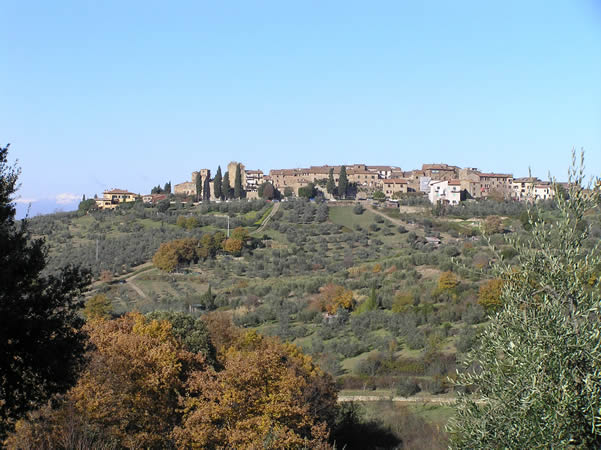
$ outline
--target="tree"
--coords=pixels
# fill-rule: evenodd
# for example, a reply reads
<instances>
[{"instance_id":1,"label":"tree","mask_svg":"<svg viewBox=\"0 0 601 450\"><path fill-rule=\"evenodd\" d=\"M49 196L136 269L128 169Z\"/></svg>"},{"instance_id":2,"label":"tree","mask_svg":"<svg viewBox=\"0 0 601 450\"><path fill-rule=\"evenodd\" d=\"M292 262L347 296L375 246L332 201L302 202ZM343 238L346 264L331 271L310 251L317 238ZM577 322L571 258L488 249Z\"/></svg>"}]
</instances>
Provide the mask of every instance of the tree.
<instances>
[{"instance_id":1,"label":"tree","mask_svg":"<svg viewBox=\"0 0 601 450\"><path fill-rule=\"evenodd\" d=\"M163 193L167 194L167 195L171 194L171 181L170 181L166 183L165 184L163 189Z\"/></svg>"},{"instance_id":2,"label":"tree","mask_svg":"<svg viewBox=\"0 0 601 450\"><path fill-rule=\"evenodd\" d=\"M484 308L488 310L492 310L497 309L502 306L501 300L501 296L504 282L500 279L493 279L489 280L480 286L478 296L478 303Z\"/></svg>"},{"instance_id":3,"label":"tree","mask_svg":"<svg viewBox=\"0 0 601 450\"><path fill-rule=\"evenodd\" d=\"M168 210L170 206L170 201L167 199L163 199L165 200L161 200L157 205L157 208L159 212L164 213Z\"/></svg>"},{"instance_id":4,"label":"tree","mask_svg":"<svg viewBox=\"0 0 601 450\"><path fill-rule=\"evenodd\" d=\"M503 221L499 216L492 215L487 217L484 221L483 228L484 233L491 235L491 234L500 233L504 232Z\"/></svg>"},{"instance_id":5,"label":"tree","mask_svg":"<svg viewBox=\"0 0 601 450\"><path fill-rule=\"evenodd\" d=\"M336 187L333 174L334 170L333 168L330 168L329 172L328 179L326 186L326 190L329 194L334 195L335 195L336 191Z\"/></svg>"},{"instance_id":6,"label":"tree","mask_svg":"<svg viewBox=\"0 0 601 450\"><path fill-rule=\"evenodd\" d=\"M456 276L453 272L447 271L440 275L437 288L441 291L449 291L455 289L459 285L459 281Z\"/></svg>"},{"instance_id":7,"label":"tree","mask_svg":"<svg viewBox=\"0 0 601 450\"><path fill-rule=\"evenodd\" d=\"M360 314L367 311L371 311L377 309L379 305L378 304L378 298L376 288L375 286L372 286L369 297L359 305L355 313Z\"/></svg>"},{"instance_id":8,"label":"tree","mask_svg":"<svg viewBox=\"0 0 601 450\"><path fill-rule=\"evenodd\" d=\"M234 194L234 198L240 199L243 198L245 193L242 184L242 179L241 168L240 164L237 164L236 169L235 175Z\"/></svg>"},{"instance_id":9,"label":"tree","mask_svg":"<svg viewBox=\"0 0 601 450\"><path fill-rule=\"evenodd\" d=\"M83 313L87 320L101 319L105 319L110 318L113 309L112 306L112 302L103 294L97 294L86 301L85 306Z\"/></svg>"},{"instance_id":10,"label":"tree","mask_svg":"<svg viewBox=\"0 0 601 450\"><path fill-rule=\"evenodd\" d=\"M336 409L336 390L333 380L314 365L310 357L303 355L294 345L281 343L275 338L262 337L253 330L241 336L223 352L221 362L223 370L217 371L210 369L196 373L187 384L189 395L183 399L182 410L185 411L182 426L175 429L174 434L180 448L327 448L328 425L333 422Z\"/></svg>"},{"instance_id":11,"label":"tree","mask_svg":"<svg viewBox=\"0 0 601 450\"><path fill-rule=\"evenodd\" d=\"M379 202L383 202L386 200L386 196L383 192L378 190L379 191L374 192L373 197L373 199Z\"/></svg>"},{"instance_id":12,"label":"tree","mask_svg":"<svg viewBox=\"0 0 601 450\"><path fill-rule=\"evenodd\" d=\"M317 190L312 182L307 185L302 187L298 188L298 193L299 197L308 198L306 199L314 198L317 194Z\"/></svg>"},{"instance_id":13,"label":"tree","mask_svg":"<svg viewBox=\"0 0 601 450\"><path fill-rule=\"evenodd\" d=\"M78 312L83 305L82 291L88 286L90 279L89 274L73 267L62 268L57 275L42 276L47 263L43 240L31 238L25 220L19 227L15 222L15 209L11 200L16 191L19 169L8 164L8 146L0 149L0 340L2 348L0 352L0 442L14 425L14 421L45 402L54 395L65 391L74 384L84 361L83 355L86 345L85 335L81 330L84 323Z\"/></svg>"},{"instance_id":14,"label":"tree","mask_svg":"<svg viewBox=\"0 0 601 450\"><path fill-rule=\"evenodd\" d=\"M213 192L216 199L220 199L223 200L222 183L222 173L221 168L219 165L215 176L213 182Z\"/></svg>"},{"instance_id":15,"label":"tree","mask_svg":"<svg viewBox=\"0 0 601 450\"><path fill-rule=\"evenodd\" d=\"M208 170L207 173L206 177L204 181L203 194L203 201L207 202L210 201L210 170Z\"/></svg>"},{"instance_id":16,"label":"tree","mask_svg":"<svg viewBox=\"0 0 601 450\"><path fill-rule=\"evenodd\" d=\"M188 314L182 312L160 311L155 311L145 315L147 320L168 321L171 325L171 334L183 345L184 349L195 354L200 353L206 358L206 362L212 365L215 365L216 351L210 339L207 326L201 318L195 318ZM209 290L203 296L210 295L212 300L211 288L209 284Z\"/></svg>"},{"instance_id":17,"label":"tree","mask_svg":"<svg viewBox=\"0 0 601 450\"><path fill-rule=\"evenodd\" d=\"M276 197L276 191L273 185L269 182L265 182L260 185L258 189L258 193L259 197L267 200L271 200Z\"/></svg>"},{"instance_id":18,"label":"tree","mask_svg":"<svg viewBox=\"0 0 601 450\"><path fill-rule=\"evenodd\" d=\"M193 262L197 262L200 256L199 253L199 240L192 238L186 238L172 241L161 244L159 248L153 257L152 261L155 266L164 271L168 272L172 272L176 270L181 266Z\"/></svg>"},{"instance_id":19,"label":"tree","mask_svg":"<svg viewBox=\"0 0 601 450\"><path fill-rule=\"evenodd\" d=\"M342 286L330 283L323 287L317 299L318 304L320 309L334 315L340 309L351 310L354 306L353 291L346 289Z\"/></svg>"},{"instance_id":20,"label":"tree","mask_svg":"<svg viewBox=\"0 0 601 450\"><path fill-rule=\"evenodd\" d=\"M243 247L243 241L239 239L233 238L229 238L229 239L224 240L223 247L225 251L234 255L240 255L240 253Z\"/></svg>"},{"instance_id":21,"label":"tree","mask_svg":"<svg viewBox=\"0 0 601 450\"><path fill-rule=\"evenodd\" d=\"M292 196L293 195L293 191L291 187L288 186L284 188L284 196L287 198Z\"/></svg>"},{"instance_id":22,"label":"tree","mask_svg":"<svg viewBox=\"0 0 601 450\"><path fill-rule=\"evenodd\" d=\"M171 430L180 421L177 409L178 394L184 390L184 382L191 371L204 368L204 357L184 350L174 335L171 323L166 320L150 320L138 313L130 313L118 319L107 321L93 321L88 323L87 330L95 349L90 355L90 363L75 387L69 394L69 399L89 425L115 439L122 448L172 448Z\"/></svg>"},{"instance_id":23,"label":"tree","mask_svg":"<svg viewBox=\"0 0 601 450\"><path fill-rule=\"evenodd\" d=\"M346 170L346 167L343 165L340 170L339 177L338 189L337 190L338 194L341 198L345 198L346 196L347 191L348 187L348 182Z\"/></svg>"},{"instance_id":24,"label":"tree","mask_svg":"<svg viewBox=\"0 0 601 450\"><path fill-rule=\"evenodd\" d=\"M202 178L202 177L199 171L196 175L195 181L196 193L196 202L200 201L202 192L203 185Z\"/></svg>"},{"instance_id":25,"label":"tree","mask_svg":"<svg viewBox=\"0 0 601 450\"><path fill-rule=\"evenodd\" d=\"M97 209L97 207L96 203L94 199L90 199L86 200L85 198L79 203L78 210L79 212L83 213L87 213L88 211Z\"/></svg>"},{"instance_id":26,"label":"tree","mask_svg":"<svg viewBox=\"0 0 601 450\"><path fill-rule=\"evenodd\" d=\"M222 187L222 191L221 193L223 198L227 199L231 199L232 197L230 182L229 173L227 171L223 177Z\"/></svg>"},{"instance_id":27,"label":"tree","mask_svg":"<svg viewBox=\"0 0 601 450\"><path fill-rule=\"evenodd\" d=\"M518 265L511 267L500 261L495 267L496 274L504 283L500 299L503 305L484 328L476 346L466 357L464 371L457 377L457 386L475 391L473 395L459 394L455 416L449 423L452 448L599 448L601 444L601 376L601 337L599 330L601 315L601 286L597 280L592 286L587 282L601 262L599 247L586 245L589 229L579 232L573 226L598 205L601 194L598 186L580 190L584 180L582 164L577 169L575 162L569 173L570 187L568 196L555 198L558 218L551 223L543 220L532 225L530 238L525 241L509 236L506 241L517 250Z\"/></svg>"}]
</instances>

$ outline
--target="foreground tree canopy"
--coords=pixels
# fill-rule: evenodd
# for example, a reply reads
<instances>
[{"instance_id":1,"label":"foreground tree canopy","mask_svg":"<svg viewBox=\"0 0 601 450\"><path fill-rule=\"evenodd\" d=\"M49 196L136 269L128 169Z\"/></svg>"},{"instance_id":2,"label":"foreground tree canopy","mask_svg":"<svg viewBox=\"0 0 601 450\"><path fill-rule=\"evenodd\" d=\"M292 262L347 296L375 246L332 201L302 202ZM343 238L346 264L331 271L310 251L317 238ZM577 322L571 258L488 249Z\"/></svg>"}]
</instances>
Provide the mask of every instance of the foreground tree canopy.
<instances>
[{"instance_id":1,"label":"foreground tree canopy","mask_svg":"<svg viewBox=\"0 0 601 450\"><path fill-rule=\"evenodd\" d=\"M556 200L560 218L554 223L537 222L535 214L530 224L531 236L527 242L510 240L518 254L519 265L511 267L502 265L496 268L503 287L497 305L502 305L479 337L479 344L468 356L465 371L459 375L457 382L459 387L476 393L460 395L456 417L450 422L449 430L453 448L601 448L601 292L599 280L595 276L601 261L598 245L592 248L583 245L589 230L580 231L577 226L588 212L599 206L600 190L598 181L591 189L582 189L583 170L571 169L569 196L558 196Z\"/></svg>"},{"instance_id":2,"label":"foreground tree canopy","mask_svg":"<svg viewBox=\"0 0 601 450\"><path fill-rule=\"evenodd\" d=\"M19 170L8 165L8 146L0 149L0 341L2 348L0 352L0 440L12 428L14 421L30 410L39 406L53 395L64 391L74 384L82 364L85 347L85 336L80 330L84 322L77 313L82 304L81 292L88 285L88 276L75 268L67 267L54 276L41 276L46 264L46 256L42 240L30 239L25 222L18 226L15 220L15 210L11 201L15 193Z\"/></svg>"},{"instance_id":3,"label":"foreground tree canopy","mask_svg":"<svg viewBox=\"0 0 601 450\"><path fill-rule=\"evenodd\" d=\"M57 409L44 408L18 424L17 431L5 443L11 448L49 448L82 446L140 448L325 448L336 411L336 391L334 382L295 346L235 328L227 318L217 313L209 314L203 324L180 313L153 313L148 317L133 312L115 320L95 319L85 325L94 349L89 352L89 363L75 387L59 400Z\"/></svg>"}]
</instances>

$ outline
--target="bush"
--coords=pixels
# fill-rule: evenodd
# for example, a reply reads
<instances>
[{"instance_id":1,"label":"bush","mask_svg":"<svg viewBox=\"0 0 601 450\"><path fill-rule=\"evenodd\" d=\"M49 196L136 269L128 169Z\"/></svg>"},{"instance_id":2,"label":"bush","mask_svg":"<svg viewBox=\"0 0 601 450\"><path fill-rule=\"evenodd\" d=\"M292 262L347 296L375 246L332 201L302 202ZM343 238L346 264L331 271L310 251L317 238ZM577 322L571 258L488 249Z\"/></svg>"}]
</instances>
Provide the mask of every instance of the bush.
<instances>
[{"instance_id":1,"label":"bush","mask_svg":"<svg viewBox=\"0 0 601 450\"><path fill-rule=\"evenodd\" d=\"M414 395L421 391L420 387L414 378L405 377L398 382L396 386L396 394L402 397L409 397Z\"/></svg>"},{"instance_id":2,"label":"bush","mask_svg":"<svg viewBox=\"0 0 601 450\"><path fill-rule=\"evenodd\" d=\"M359 215L364 214L362 213L366 210L365 209L361 204L357 203L354 207L353 210L354 214Z\"/></svg>"}]
</instances>

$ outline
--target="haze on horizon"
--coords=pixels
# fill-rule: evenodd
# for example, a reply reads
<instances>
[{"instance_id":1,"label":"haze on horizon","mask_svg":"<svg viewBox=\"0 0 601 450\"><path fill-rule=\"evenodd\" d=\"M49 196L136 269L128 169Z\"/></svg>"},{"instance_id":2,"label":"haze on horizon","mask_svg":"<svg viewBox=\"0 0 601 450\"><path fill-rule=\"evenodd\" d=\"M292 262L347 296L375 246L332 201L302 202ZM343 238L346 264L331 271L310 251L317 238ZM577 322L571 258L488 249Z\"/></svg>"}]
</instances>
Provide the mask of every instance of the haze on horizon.
<instances>
[{"instance_id":1,"label":"haze on horizon","mask_svg":"<svg viewBox=\"0 0 601 450\"><path fill-rule=\"evenodd\" d=\"M146 194L153 185L186 181L194 169L223 167L231 160L243 161L247 168L264 170L325 164L391 164L409 170L435 161L524 176L530 166L535 176L565 178L572 148L585 148L588 173L601 175L601 3L593 0L511 2L458 1L408 2L239 2L230 4L142 2L5 2L0 8L3 19L1 91L0 144L12 143L10 155L22 167L19 216L32 201L31 214L76 206L83 193L89 196L115 186Z\"/></svg>"}]
</instances>

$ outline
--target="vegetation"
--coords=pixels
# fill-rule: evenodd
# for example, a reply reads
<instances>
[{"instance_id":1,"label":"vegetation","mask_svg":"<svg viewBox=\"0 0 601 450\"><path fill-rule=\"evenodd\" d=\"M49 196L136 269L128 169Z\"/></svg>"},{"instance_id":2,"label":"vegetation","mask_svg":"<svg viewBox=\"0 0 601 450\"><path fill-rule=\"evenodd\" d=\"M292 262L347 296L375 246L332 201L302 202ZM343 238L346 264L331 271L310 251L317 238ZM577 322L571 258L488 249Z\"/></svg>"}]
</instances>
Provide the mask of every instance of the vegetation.
<instances>
[{"instance_id":1,"label":"vegetation","mask_svg":"<svg viewBox=\"0 0 601 450\"><path fill-rule=\"evenodd\" d=\"M134 310L151 314L145 319L171 322L171 334L183 351L203 354L202 376L193 382L185 378L177 408L190 407L175 414L169 445L204 445L194 430L215 427L213 434L221 446L240 446L233 436L245 433L254 440L274 438L241 422L240 414L200 394L199 386L211 386L222 395L234 395L238 388L258 389L250 379L236 389L227 385L247 374L221 375L225 363L238 364L241 358L266 358L233 344L241 335L262 336L269 342L295 344L314 365L334 379L342 395L368 393L386 398L397 394L435 400L454 396L458 390L479 395L478 385L454 385L457 367L471 374L462 364L487 333L489 314L495 316L505 309L508 280L496 267L501 262L513 276L522 273L520 245L538 250L536 226L546 228L562 217L557 202L543 202L530 212L521 204L492 200L472 201L463 206L434 209L423 205L423 194L400 196L401 208L295 198L289 196L279 203L247 199L194 205L185 198L176 198L158 205L128 204L114 210L56 214L32 219L29 226L34 236L44 236L49 246L47 273L58 273L67 260L89 267L98 280L89 298L102 294L107 301L88 302L106 318L122 316ZM301 413L284 424L267 414L267 404L249 403L260 419L295 445L318 446L325 442L356 449L349 442L363 442L352 432L358 430L386 449L417 442L417 437L399 428L412 423L422 434L423 448L445 448L445 435L432 432L430 416L420 422L412 411L376 404L390 419L383 423L374 414L340 407L327 422L328 438L322 436L319 423ZM582 248L590 250L601 236L600 212L593 208L573 223L577 233L588 231L582 238ZM268 359L261 360L265 367L253 373L284 383L280 370ZM226 418L232 427L227 437L209 415ZM601 265L590 272L584 286L592 291L601 271ZM282 384L282 394L290 404L300 407L293 389ZM270 198L272 185L267 183L259 187L262 198ZM288 357L275 348L269 357ZM327 190L327 178L316 182ZM232 361L223 353L232 347ZM297 418L307 424L299 431ZM435 426L445 425L448 414ZM523 222L524 213L534 223ZM242 329L229 326L229 319ZM352 197L353 185L345 191ZM229 198L235 194L228 186Z\"/></svg>"},{"instance_id":2,"label":"vegetation","mask_svg":"<svg viewBox=\"0 0 601 450\"><path fill-rule=\"evenodd\" d=\"M0 340L2 347L0 354L0 440L13 428L15 421L24 416L27 412L40 406L54 395L65 391L74 384L84 361L83 356L86 344L85 335L81 331L83 321L77 313L83 305L81 294L89 282L88 274L72 267L62 268L56 276L41 275L47 264L43 239L32 239L25 220L19 226L15 221L15 209L11 201L16 190L19 170L8 163L8 146L0 149Z\"/></svg>"},{"instance_id":3,"label":"vegetation","mask_svg":"<svg viewBox=\"0 0 601 450\"><path fill-rule=\"evenodd\" d=\"M598 448L601 444L601 432L599 428L601 406L599 369L601 360L601 344L599 329L601 291L595 272L601 263L598 246L588 247L589 227L581 231L574 226L599 206L599 184L586 190L580 188L583 182L582 169L571 171L569 197L559 196L556 202L559 215L554 222L536 222L531 224L532 238L526 242L516 239L508 240L517 251L518 264L512 267L500 263L496 269L503 282L500 299L503 306L485 327L478 340L478 344L465 360L465 369L457 380L457 386L475 393L460 395L457 412L449 427L452 446L456 448L508 447L531 448L555 447L570 448Z\"/></svg>"}]
</instances>

